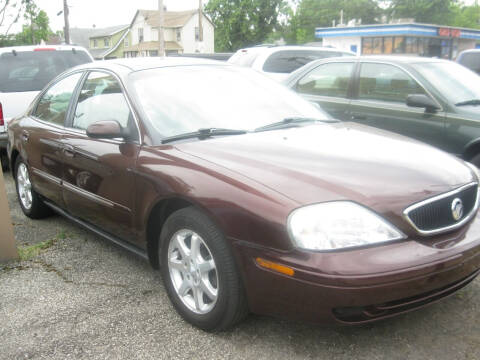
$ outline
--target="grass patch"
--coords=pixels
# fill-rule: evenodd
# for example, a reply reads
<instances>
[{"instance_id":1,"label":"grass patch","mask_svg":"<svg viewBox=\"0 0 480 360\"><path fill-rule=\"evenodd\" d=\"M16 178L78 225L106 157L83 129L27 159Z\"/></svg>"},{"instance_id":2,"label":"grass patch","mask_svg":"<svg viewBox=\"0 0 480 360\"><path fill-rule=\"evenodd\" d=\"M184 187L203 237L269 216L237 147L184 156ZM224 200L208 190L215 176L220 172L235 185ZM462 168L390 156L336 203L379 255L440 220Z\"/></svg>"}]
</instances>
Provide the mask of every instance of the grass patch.
<instances>
[{"instance_id":1,"label":"grass patch","mask_svg":"<svg viewBox=\"0 0 480 360\"><path fill-rule=\"evenodd\" d=\"M37 256L41 251L49 248L55 244L59 240L63 240L67 238L66 232L62 230L58 232L56 236L52 239L47 240L33 245L27 246L22 246L18 248L18 252L20 260L25 261L29 260Z\"/></svg>"}]
</instances>

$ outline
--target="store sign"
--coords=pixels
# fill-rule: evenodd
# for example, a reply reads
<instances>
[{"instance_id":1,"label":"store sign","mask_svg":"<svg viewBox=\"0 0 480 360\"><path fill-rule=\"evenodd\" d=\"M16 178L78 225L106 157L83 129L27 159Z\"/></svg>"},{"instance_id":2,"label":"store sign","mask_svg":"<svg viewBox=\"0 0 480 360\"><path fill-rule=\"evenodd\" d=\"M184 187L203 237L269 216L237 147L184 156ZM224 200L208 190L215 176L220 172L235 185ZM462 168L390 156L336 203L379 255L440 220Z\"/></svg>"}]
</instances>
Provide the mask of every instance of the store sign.
<instances>
[{"instance_id":1,"label":"store sign","mask_svg":"<svg viewBox=\"0 0 480 360\"><path fill-rule=\"evenodd\" d=\"M438 31L438 35L442 37L448 37L459 38L461 35L461 30L457 29L443 28L439 28Z\"/></svg>"}]
</instances>

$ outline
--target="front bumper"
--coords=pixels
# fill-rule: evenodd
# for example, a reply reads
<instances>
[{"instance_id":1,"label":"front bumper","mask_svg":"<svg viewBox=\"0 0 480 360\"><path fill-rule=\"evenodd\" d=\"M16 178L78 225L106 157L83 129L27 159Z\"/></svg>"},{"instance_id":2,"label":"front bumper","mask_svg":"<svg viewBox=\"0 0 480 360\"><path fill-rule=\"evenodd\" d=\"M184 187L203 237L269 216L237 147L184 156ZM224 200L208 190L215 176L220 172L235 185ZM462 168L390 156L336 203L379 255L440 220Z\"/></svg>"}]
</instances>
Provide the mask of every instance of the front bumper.
<instances>
[{"instance_id":1,"label":"front bumper","mask_svg":"<svg viewBox=\"0 0 480 360\"><path fill-rule=\"evenodd\" d=\"M326 253L318 253L298 251L281 252L249 245L243 242L234 242L235 252L243 270L244 282L251 311L255 313L317 323L329 323L358 324L382 319L422 307L449 295L471 282L479 274L480 264L480 220L477 215L476 219L459 231L442 236L436 246L432 246L434 239L408 240L372 248ZM295 270L294 276L290 277L260 267L254 260L259 257L291 267Z\"/></svg>"}]
</instances>

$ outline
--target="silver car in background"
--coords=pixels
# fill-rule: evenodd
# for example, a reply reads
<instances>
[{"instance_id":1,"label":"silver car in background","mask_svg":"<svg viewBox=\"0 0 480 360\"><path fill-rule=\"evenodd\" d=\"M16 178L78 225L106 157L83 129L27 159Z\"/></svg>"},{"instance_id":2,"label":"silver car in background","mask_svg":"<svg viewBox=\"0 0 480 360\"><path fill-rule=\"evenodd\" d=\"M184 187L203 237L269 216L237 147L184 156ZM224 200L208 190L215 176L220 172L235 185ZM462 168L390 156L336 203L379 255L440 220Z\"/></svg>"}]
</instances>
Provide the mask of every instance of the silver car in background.
<instances>
[{"instance_id":1,"label":"silver car in background","mask_svg":"<svg viewBox=\"0 0 480 360\"><path fill-rule=\"evenodd\" d=\"M287 78L290 73L312 61L325 58L347 56L356 56L353 52L327 47L306 46L255 46L257 47L246 48L238 50L227 62L241 66L250 67L278 81L282 81Z\"/></svg>"}]
</instances>

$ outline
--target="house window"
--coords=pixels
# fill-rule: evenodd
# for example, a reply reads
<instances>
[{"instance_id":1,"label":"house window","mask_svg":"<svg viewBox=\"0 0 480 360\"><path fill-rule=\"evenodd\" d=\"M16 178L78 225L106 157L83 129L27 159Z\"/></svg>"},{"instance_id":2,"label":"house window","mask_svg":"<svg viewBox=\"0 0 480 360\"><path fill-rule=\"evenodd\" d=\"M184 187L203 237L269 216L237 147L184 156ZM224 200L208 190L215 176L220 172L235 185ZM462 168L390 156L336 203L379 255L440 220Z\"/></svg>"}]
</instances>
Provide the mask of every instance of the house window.
<instances>
[{"instance_id":1,"label":"house window","mask_svg":"<svg viewBox=\"0 0 480 360\"><path fill-rule=\"evenodd\" d=\"M97 48L98 47L98 43L97 39L94 39L93 42L93 48Z\"/></svg>"},{"instance_id":2,"label":"house window","mask_svg":"<svg viewBox=\"0 0 480 360\"><path fill-rule=\"evenodd\" d=\"M139 28L138 31L138 35L139 43L143 42L144 40L143 28Z\"/></svg>"},{"instance_id":3,"label":"house window","mask_svg":"<svg viewBox=\"0 0 480 360\"><path fill-rule=\"evenodd\" d=\"M127 36L124 40L124 47L127 48L129 47L129 40Z\"/></svg>"},{"instance_id":4,"label":"house window","mask_svg":"<svg viewBox=\"0 0 480 360\"><path fill-rule=\"evenodd\" d=\"M181 30L182 29L178 28L176 30L176 38L177 42L180 42L181 40Z\"/></svg>"},{"instance_id":5,"label":"house window","mask_svg":"<svg viewBox=\"0 0 480 360\"><path fill-rule=\"evenodd\" d=\"M195 27L195 41L199 41L199 27Z\"/></svg>"},{"instance_id":6,"label":"house window","mask_svg":"<svg viewBox=\"0 0 480 360\"><path fill-rule=\"evenodd\" d=\"M104 47L109 47L109 38L104 38Z\"/></svg>"}]
</instances>

